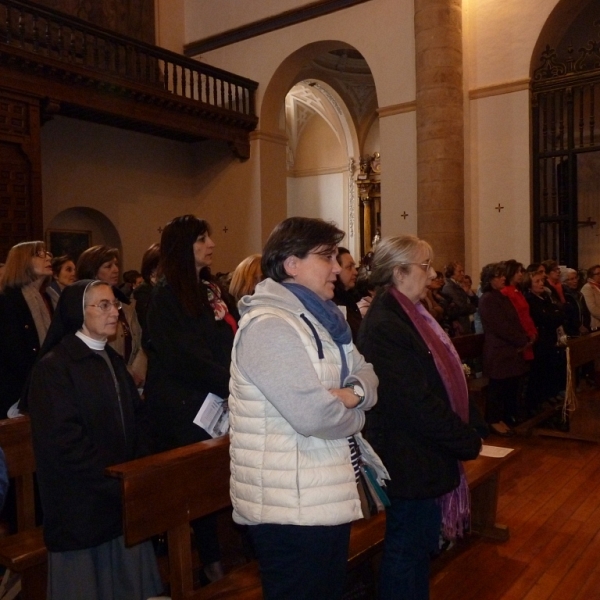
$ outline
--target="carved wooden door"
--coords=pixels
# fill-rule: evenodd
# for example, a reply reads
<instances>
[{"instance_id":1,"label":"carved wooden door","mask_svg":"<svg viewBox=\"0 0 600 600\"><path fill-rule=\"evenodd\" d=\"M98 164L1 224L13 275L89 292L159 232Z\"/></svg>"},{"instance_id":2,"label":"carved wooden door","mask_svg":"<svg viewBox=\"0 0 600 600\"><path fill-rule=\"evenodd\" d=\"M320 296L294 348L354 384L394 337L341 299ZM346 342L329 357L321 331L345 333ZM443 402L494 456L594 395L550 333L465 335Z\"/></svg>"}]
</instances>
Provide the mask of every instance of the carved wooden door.
<instances>
[{"instance_id":1,"label":"carved wooden door","mask_svg":"<svg viewBox=\"0 0 600 600\"><path fill-rule=\"evenodd\" d=\"M16 97L0 90L0 261L4 262L11 247L19 242L41 238L43 229L41 203L40 171L39 109L36 100Z\"/></svg>"}]
</instances>

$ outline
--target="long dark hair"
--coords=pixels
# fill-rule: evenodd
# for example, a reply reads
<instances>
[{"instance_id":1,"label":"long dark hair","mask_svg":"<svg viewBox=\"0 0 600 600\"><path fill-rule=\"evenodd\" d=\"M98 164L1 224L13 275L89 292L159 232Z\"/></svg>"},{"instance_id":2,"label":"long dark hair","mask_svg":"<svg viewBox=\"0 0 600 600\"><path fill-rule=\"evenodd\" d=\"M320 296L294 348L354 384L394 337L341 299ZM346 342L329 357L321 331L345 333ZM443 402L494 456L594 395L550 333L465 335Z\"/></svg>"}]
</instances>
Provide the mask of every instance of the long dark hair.
<instances>
[{"instance_id":1,"label":"long dark hair","mask_svg":"<svg viewBox=\"0 0 600 600\"><path fill-rule=\"evenodd\" d=\"M164 277L185 310L190 316L199 317L206 309L210 309L206 288L200 284L200 279L211 280L210 268L204 267L197 276L193 245L199 236L206 234L210 235L210 226L205 220L199 219L193 215L186 215L175 218L166 225L162 232L160 247L160 257L159 268L160 274Z\"/></svg>"},{"instance_id":2,"label":"long dark hair","mask_svg":"<svg viewBox=\"0 0 600 600\"><path fill-rule=\"evenodd\" d=\"M511 285L512 280L519 271L523 269L523 264L519 262L514 259L510 259L505 261L504 262L506 281L506 286Z\"/></svg>"}]
</instances>

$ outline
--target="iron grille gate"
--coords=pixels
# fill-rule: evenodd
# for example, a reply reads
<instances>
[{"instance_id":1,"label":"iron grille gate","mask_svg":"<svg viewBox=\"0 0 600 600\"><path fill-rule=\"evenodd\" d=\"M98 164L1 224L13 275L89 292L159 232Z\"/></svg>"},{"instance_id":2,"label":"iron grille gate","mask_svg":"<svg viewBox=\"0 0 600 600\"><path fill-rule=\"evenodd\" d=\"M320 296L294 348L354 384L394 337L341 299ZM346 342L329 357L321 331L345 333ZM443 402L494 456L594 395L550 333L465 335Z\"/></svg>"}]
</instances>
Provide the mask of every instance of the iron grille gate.
<instances>
[{"instance_id":1,"label":"iron grille gate","mask_svg":"<svg viewBox=\"0 0 600 600\"><path fill-rule=\"evenodd\" d=\"M582 221L578 212L578 160L582 164L581 154L600 151L600 118L596 124L600 103L600 19L592 25L598 28L597 40L591 39L576 52L571 44L560 58L556 50L547 46L540 58L541 66L535 70L532 80L532 113L533 249L534 260L553 259L570 266L577 266L579 255L578 227L594 225L590 220Z\"/></svg>"},{"instance_id":2,"label":"iron grille gate","mask_svg":"<svg viewBox=\"0 0 600 600\"><path fill-rule=\"evenodd\" d=\"M600 72L594 73L587 72L584 77L571 75L562 81L558 79L541 84L534 82L532 89L533 129L533 228L534 260L538 261L550 258L571 266L578 265L578 227L589 223L579 220L577 185L577 156L583 153L600 151L600 119L596 122L600 100Z\"/></svg>"}]
</instances>

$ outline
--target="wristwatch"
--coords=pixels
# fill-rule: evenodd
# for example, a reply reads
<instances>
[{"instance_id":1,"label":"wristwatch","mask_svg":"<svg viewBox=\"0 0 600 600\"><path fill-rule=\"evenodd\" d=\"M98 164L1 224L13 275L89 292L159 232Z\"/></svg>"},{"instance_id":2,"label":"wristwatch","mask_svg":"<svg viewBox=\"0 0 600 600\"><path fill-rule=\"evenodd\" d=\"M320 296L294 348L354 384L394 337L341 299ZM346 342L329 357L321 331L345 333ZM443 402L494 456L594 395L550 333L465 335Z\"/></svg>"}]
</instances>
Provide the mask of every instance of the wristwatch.
<instances>
[{"instance_id":1,"label":"wristwatch","mask_svg":"<svg viewBox=\"0 0 600 600\"><path fill-rule=\"evenodd\" d=\"M361 404L365 399L365 393L363 389L360 385L354 383L350 383L344 386L345 387L351 389L355 396L357 396L359 400L357 406Z\"/></svg>"}]
</instances>

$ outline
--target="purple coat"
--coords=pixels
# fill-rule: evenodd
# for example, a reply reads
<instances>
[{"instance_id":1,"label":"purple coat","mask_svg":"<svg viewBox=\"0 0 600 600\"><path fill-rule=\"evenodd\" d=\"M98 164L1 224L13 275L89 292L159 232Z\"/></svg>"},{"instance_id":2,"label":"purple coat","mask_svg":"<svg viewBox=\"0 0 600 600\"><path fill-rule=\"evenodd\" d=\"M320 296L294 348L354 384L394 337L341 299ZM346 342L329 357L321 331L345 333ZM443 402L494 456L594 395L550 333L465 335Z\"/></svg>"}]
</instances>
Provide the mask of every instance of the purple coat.
<instances>
[{"instance_id":1,"label":"purple coat","mask_svg":"<svg viewBox=\"0 0 600 600\"><path fill-rule=\"evenodd\" d=\"M511 301L498 290L491 290L483 294L479 302L479 311L485 336L483 357L484 361L483 369L485 374L493 379L504 379L521 375L527 372L528 366L520 349L526 345L529 339L519 320L518 314Z\"/></svg>"}]
</instances>

